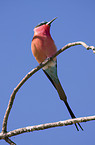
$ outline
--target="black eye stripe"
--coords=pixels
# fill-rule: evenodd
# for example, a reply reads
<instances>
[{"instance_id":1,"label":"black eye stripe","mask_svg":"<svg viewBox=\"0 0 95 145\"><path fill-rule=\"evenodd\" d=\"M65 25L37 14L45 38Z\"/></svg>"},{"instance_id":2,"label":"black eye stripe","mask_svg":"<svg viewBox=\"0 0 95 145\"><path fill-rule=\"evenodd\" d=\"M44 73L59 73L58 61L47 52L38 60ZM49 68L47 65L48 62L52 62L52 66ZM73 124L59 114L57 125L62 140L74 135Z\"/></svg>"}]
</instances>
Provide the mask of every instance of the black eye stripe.
<instances>
[{"instance_id":1,"label":"black eye stripe","mask_svg":"<svg viewBox=\"0 0 95 145\"><path fill-rule=\"evenodd\" d=\"M45 22L42 22L35 27L35 28L45 24L49 22L43 21Z\"/></svg>"}]
</instances>

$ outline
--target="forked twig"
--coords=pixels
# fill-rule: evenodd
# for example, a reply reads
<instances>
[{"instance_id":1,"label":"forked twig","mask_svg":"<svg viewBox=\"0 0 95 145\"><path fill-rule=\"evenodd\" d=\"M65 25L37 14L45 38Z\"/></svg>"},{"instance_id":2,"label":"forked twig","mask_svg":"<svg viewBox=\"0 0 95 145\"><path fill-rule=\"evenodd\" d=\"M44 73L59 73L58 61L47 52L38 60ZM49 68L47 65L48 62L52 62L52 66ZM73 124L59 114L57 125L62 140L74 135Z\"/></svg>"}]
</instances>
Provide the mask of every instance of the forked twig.
<instances>
[{"instance_id":1,"label":"forked twig","mask_svg":"<svg viewBox=\"0 0 95 145\"><path fill-rule=\"evenodd\" d=\"M5 113L3 121L2 130L2 134L4 134L8 135L9 131L7 134L7 124L9 115L12 108L12 107L16 94L21 87L32 75L38 71L48 63L55 57L59 55L60 53L69 48L73 46L80 45L81 45L87 49L87 50L92 49L94 54L95 52L95 47L93 46L89 46L85 43L81 41L77 42L70 43L66 45L58 51L57 52L56 54L47 60L46 60L31 71L26 75L16 87L16 89L15 87L10 97L10 99Z\"/></svg>"},{"instance_id":2,"label":"forked twig","mask_svg":"<svg viewBox=\"0 0 95 145\"><path fill-rule=\"evenodd\" d=\"M77 123L90 121L95 120L95 116L87 116L89 117L84 117L71 119L63 121L61 121L50 123L42 124L33 126L29 126L22 128L21 128L14 130L8 132L4 134L2 133L0 133L0 139L1 139L7 136L8 137L10 137L18 135L23 133L37 131L51 128L55 127L66 126L71 125Z\"/></svg>"}]
</instances>

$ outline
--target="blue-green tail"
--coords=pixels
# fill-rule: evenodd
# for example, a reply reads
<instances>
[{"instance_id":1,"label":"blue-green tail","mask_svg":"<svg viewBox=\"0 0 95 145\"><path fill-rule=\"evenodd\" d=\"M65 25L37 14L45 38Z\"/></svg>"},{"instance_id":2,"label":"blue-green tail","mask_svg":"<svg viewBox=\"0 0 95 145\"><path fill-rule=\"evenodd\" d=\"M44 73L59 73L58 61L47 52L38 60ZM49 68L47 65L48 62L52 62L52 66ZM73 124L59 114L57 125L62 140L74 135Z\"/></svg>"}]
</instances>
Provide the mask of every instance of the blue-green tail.
<instances>
[{"instance_id":1,"label":"blue-green tail","mask_svg":"<svg viewBox=\"0 0 95 145\"><path fill-rule=\"evenodd\" d=\"M52 66L51 65L47 66L47 68L42 70L44 71L44 72L53 85L57 91L61 100L63 100L69 112L71 117L73 118L77 118L76 117L70 107L67 101L67 98L65 93L62 87L58 78L57 71L57 63L54 63L56 64ZM75 125L76 129L79 131L77 124L78 124L82 131L83 129L79 123L78 123L76 124Z\"/></svg>"}]
</instances>

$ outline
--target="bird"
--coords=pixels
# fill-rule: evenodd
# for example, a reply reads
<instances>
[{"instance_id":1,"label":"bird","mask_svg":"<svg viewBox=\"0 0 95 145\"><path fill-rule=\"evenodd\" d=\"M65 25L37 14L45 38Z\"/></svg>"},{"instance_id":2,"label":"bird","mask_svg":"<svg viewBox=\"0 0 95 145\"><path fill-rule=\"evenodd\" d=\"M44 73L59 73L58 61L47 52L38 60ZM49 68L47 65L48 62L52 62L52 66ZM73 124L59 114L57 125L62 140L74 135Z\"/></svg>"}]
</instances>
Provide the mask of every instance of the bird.
<instances>
[{"instance_id":1,"label":"bird","mask_svg":"<svg viewBox=\"0 0 95 145\"><path fill-rule=\"evenodd\" d=\"M34 29L34 34L31 44L31 48L33 55L39 64L40 64L47 59L51 58L57 51L57 48L54 41L51 36L50 32L50 28L52 23L57 17L55 17L55 18L48 22L46 21L44 21L38 24ZM57 70L57 59L56 57L54 58L46 65L41 69L43 70L45 74L51 82L54 87L57 91L61 100L64 101L64 102L71 117L72 118L76 118L76 117L73 112L69 104L68 105L67 97L63 89L58 77ZM82 131L83 130L82 126L78 123L75 123L75 126L78 132L79 130L78 125Z\"/></svg>"}]
</instances>

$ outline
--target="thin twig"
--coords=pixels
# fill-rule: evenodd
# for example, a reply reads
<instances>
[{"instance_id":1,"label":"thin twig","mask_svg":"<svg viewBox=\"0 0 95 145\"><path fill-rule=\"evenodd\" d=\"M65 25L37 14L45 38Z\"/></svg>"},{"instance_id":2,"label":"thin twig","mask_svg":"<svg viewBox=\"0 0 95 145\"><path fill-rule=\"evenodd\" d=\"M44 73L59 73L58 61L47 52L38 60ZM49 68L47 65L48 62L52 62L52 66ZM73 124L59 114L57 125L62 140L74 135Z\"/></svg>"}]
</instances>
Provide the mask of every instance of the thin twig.
<instances>
[{"instance_id":1,"label":"thin twig","mask_svg":"<svg viewBox=\"0 0 95 145\"><path fill-rule=\"evenodd\" d=\"M5 137L5 141L11 145L17 145L7 137Z\"/></svg>"},{"instance_id":2,"label":"thin twig","mask_svg":"<svg viewBox=\"0 0 95 145\"><path fill-rule=\"evenodd\" d=\"M18 135L23 133L36 131L43 130L50 128L56 127L65 126L71 125L76 123L85 122L93 120L95 120L95 116L87 116L89 117L84 117L71 119L63 121L60 121L52 123L40 124L41 125L30 126L22 128L17 129L6 133L5 134L1 133L0 134L0 139L2 139L6 137L10 137Z\"/></svg>"},{"instance_id":3,"label":"thin twig","mask_svg":"<svg viewBox=\"0 0 95 145\"><path fill-rule=\"evenodd\" d=\"M35 68L26 75L17 86L13 91L10 97L10 98L7 109L6 110L5 115L3 120L2 131L4 133L8 132L7 131L7 124L9 115L12 108L12 107L15 97L16 94L23 84L35 73L43 67L48 63L55 57L57 56L62 52L67 49L71 47L71 46L80 45L84 46L87 50L92 49L95 54L95 47L93 46L89 46L83 42L79 41L80 42L76 42L70 43L66 45L61 49L59 51L58 50L56 54L49 59L44 61L44 62Z\"/></svg>"}]
</instances>

